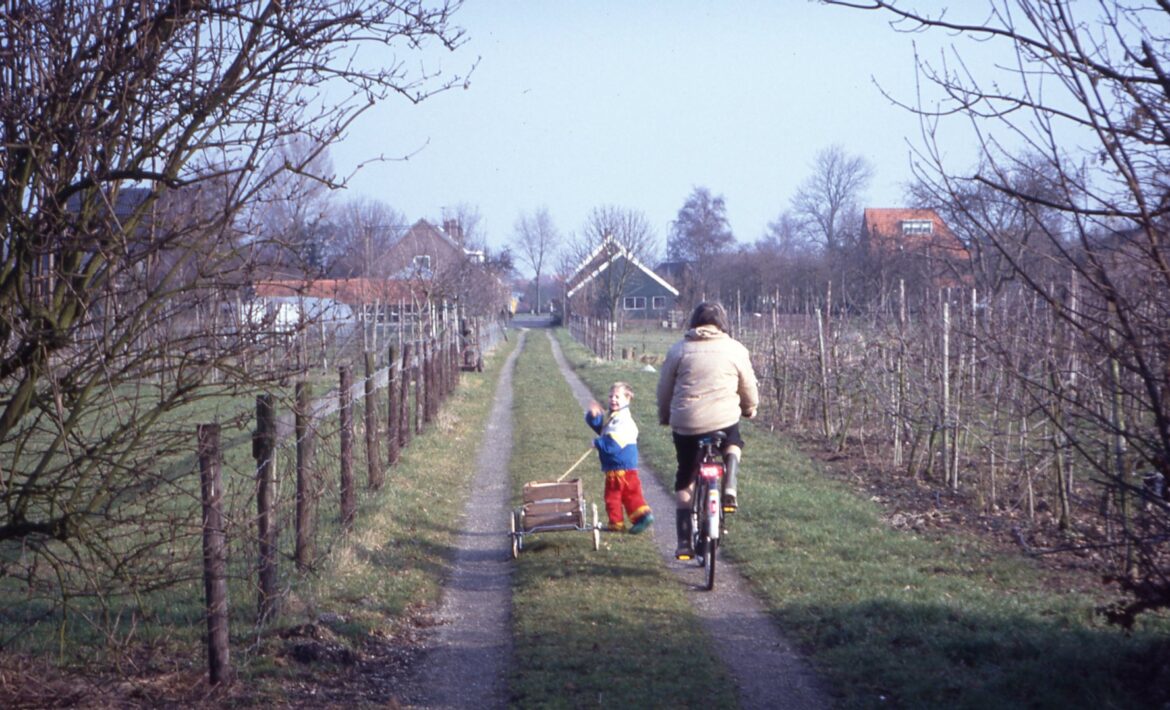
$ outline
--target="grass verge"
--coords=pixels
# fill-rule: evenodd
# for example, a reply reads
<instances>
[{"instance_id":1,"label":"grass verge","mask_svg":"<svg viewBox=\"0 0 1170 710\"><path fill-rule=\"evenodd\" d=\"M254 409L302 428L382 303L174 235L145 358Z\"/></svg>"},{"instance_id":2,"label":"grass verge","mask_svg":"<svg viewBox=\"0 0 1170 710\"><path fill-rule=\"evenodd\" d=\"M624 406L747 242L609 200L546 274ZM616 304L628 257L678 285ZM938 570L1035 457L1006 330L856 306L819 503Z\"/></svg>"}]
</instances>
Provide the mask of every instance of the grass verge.
<instances>
[{"instance_id":1,"label":"grass verge","mask_svg":"<svg viewBox=\"0 0 1170 710\"><path fill-rule=\"evenodd\" d=\"M315 574L305 576L292 590L281 621L282 625L301 622L315 624L327 618L330 631L345 644L356 649L371 638L391 639L398 634L408 634L413 615L438 604L443 582L450 573L463 512L500 370L516 342L515 337L486 359L484 373L464 373L457 388L441 410L436 422L403 449L398 465L386 471L386 485L361 503L352 532L344 534L334 526L324 532L335 536L327 547Z\"/></svg>"},{"instance_id":2,"label":"grass verge","mask_svg":"<svg viewBox=\"0 0 1170 710\"><path fill-rule=\"evenodd\" d=\"M359 488L359 509L353 529L345 531L337 523L338 437L322 436L315 456L322 487L316 534L318 554L312 571L296 572L291 561L291 521L282 520L280 582L283 595L279 617L263 628L255 625L256 590L250 573L255 554L254 540L243 526L232 537L230 555L231 660L239 681L210 693L207 689L201 590L197 566L187 565L189 582L138 599L133 614L126 614L124 642L110 650L110 643L90 646L75 632L61 639L67 650L52 664L46 654L7 649L0 656L0 679L20 679L19 683L0 683L0 705L35 707L81 702L87 706L341 706L361 697L376 700L393 691L395 674L410 650L418 627L437 600L453 559L457 530L482 437L500 369L515 340L487 358L484 374L466 374L433 423L404 450L398 465L386 471L386 484L376 492L366 488L361 402L355 408L354 478ZM225 488L245 498L251 481L250 435L242 426L224 436ZM282 450L278 466L286 494L291 475L290 452ZM337 415L322 420L319 431L336 430Z\"/></svg>"},{"instance_id":3,"label":"grass verge","mask_svg":"<svg viewBox=\"0 0 1170 710\"><path fill-rule=\"evenodd\" d=\"M884 524L879 506L826 475L786 440L749 425L740 490L742 505L723 549L736 561L783 631L806 652L841 707L962 708L1013 707L1046 708L1086 707L1123 708L1165 706L1167 692L1160 680L1170 657L1166 618L1145 618L1146 628L1129 635L1103 624L1093 611L1100 600L1075 591L1055 592L1043 582L1043 573L1022 556L997 553L979 539L961 532L933 538L895 530ZM640 449L661 476L673 477L673 450L667 429L652 425L657 374L634 362L600 362L558 330L566 356L595 393L617 378L631 381L638 395L635 416L641 423Z\"/></svg>"}]
</instances>

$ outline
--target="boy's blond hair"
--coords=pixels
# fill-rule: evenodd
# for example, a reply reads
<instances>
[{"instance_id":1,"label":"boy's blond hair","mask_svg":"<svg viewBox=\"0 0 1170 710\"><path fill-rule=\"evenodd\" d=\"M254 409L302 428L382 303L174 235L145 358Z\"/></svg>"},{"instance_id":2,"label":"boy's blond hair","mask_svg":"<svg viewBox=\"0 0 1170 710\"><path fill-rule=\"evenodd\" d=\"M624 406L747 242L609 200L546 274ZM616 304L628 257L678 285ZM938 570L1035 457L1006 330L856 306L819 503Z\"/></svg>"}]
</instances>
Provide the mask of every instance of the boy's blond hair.
<instances>
[{"instance_id":1,"label":"boy's blond hair","mask_svg":"<svg viewBox=\"0 0 1170 710\"><path fill-rule=\"evenodd\" d=\"M611 386L610 391L619 390L623 391L631 401L634 399L634 392L631 386L627 383L623 381L617 381Z\"/></svg>"}]
</instances>

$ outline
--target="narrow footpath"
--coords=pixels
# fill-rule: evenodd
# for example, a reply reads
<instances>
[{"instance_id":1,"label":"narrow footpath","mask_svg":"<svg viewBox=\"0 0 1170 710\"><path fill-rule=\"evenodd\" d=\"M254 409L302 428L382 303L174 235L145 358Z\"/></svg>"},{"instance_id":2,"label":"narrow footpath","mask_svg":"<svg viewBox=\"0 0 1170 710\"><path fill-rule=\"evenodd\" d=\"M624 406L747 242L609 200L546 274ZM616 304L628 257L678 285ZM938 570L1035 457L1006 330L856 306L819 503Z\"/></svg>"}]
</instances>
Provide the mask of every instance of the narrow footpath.
<instances>
[{"instance_id":1,"label":"narrow footpath","mask_svg":"<svg viewBox=\"0 0 1170 710\"><path fill-rule=\"evenodd\" d=\"M728 667L737 684L739 705L744 709L766 708L784 708L788 710L809 710L831 707L828 696L819 686L813 672L771 622L761 604L750 592L734 564L720 558L717 584L711 592L701 589L701 571L692 563L677 562L672 555L676 544L673 511L675 505L673 492L668 493L653 470L642 461L639 466L646 500L657 513L655 523L652 527L655 543L671 568L691 589L689 597L714 644L716 652ZM551 331L545 331L560 369L583 410L594 396L570 367ZM642 426L657 426L652 421Z\"/></svg>"},{"instance_id":2,"label":"narrow footpath","mask_svg":"<svg viewBox=\"0 0 1170 710\"><path fill-rule=\"evenodd\" d=\"M462 520L451 522L462 531L458 539L453 572L445 587L443 598L436 620L436 631L426 643L424 660L406 695L410 707L445 709L464 708L491 709L507 706L506 674L512 659L512 637L510 628L511 572L510 542L500 523L506 521L510 503L509 463L512 445L512 383L515 361L523 349L527 333L520 330L519 341L502 368L484 436L476 463L476 471Z\"/></svg>"}]
</instances>

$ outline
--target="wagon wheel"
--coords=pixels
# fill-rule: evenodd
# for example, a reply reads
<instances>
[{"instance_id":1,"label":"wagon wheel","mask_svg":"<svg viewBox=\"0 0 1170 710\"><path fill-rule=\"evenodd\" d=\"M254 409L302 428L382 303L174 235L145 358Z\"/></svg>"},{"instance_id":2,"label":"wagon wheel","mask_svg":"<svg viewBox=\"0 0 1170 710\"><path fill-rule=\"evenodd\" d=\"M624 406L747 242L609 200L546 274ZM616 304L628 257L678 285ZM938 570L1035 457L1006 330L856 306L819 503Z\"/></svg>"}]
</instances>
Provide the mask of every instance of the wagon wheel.
<instances>
[{"instance_id":1,"label":"wagon wheel","mask_svg":"<svg viewBox=\"0 0 1170 710\"><path fill-rule=\"evenodd\" d=\"M517 531L517 533L515 541L517 552L518 553L523 550L524 520L524 513L522 509L518 509L515 514L515 524Z\"/></svg>"},{"instance_id":2,"label":"wagon wheel","mask_svg":"<svg viewBox=\"0 0 1170 710\"><path fill-rule=\"evenodd\" d=\"M593 548L595 551L599 550L600 542L600 525L598 515L598 511L596 503L592 504L593 520L592 532L593 536Z\"/></svg>"},{"instance_id":3,"label":"wagon wheel","mask_svg":"<svg viewBox=\"0 0 1170 710\"><path fill-rule=\"evenodd\" d=\"M514 559L518 558L520 549L519 536L517 533L517 521L518 513L514 510L510 516L510 530L512 557Z\"/></svg>"}]
</instances>

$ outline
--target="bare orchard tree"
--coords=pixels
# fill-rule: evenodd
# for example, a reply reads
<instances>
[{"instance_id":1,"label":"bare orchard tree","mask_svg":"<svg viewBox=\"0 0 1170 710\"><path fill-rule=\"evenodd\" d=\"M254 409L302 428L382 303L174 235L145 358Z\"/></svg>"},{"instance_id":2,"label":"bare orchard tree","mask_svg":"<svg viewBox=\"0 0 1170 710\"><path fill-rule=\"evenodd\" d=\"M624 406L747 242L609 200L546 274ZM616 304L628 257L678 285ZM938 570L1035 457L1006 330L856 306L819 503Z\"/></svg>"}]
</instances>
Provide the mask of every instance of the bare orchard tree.
<instances>
[{"instance_id":1,"label":"bare orchard tree","mask_svg":"<svg viewBox=\"0 0 1170 710\"><path fill-rule=\"evenodd\" d=\"M1170 3L1137 1L986 0L944 10L911 10L903 3L876 1L831 3L880 10L908 32L937 31L952 41L967 37L980 41L980 52L998 43L1010 59L978 72L962 61L919 65L925 93L909 107L921 113L926 137L935 137L946 116L962 116L982 144L982 163L974 174L944 165L938 141L928 141L922 156L923 178L958 211L965 210L964 196L981 189L1012 205L1035 230L1024 250L1014 230L987 230L982 236L1010 267L1033 301L1044 306L1055 323L1044 354L1048 375L1023 381L1032 402L1047 414L1063 452L1105 486L1106 529L1117 553L1116 578L1132 596L1112 610L1116 619L1128 625L1142 609L1170 606L1170 573L1166 561L1170 516L1163 485L1170 472L1170 301L1170 131ZM1042 253L1062 279L1025 257ZM1042 173L1042 191L1018 176Z\"/></svg>"},{"instance_id":2,"label":"bare orchard tree","mask_svg":"<svg viewBox=\"0 0 1170 710\"><path fill-rule=\"evenodd\" d=\"M0 214L3 220L0 275L0 577L24 581L26 594L46 610L82 596L103 599L123 591L147 591L191 576L191 532L199 529L199 485L192 473L196 417L227 418L235 409L224 404L192 412L189 406L283 374L278 348L266 362L257 351L276 341L271 320L246 306L247 285L290 263L282 234L261 229L254 203L282 172L310 173L316 159L365 108L392 95L416 101L461 79L414 72L422 62L408 56L427 47L450 48L461 42L448 3L237 0L222 2L143 3L139 0L13 1L6 3L0 39ZM297 136L308 136L303 153L281 153Z\"/></svg>"},{"instance_id":3,"label":"bare orchard tree","mask_svg":"<svg viewBox=\"0 0 1170 710\"><path fill-rule=\"evenodd\" d=\"M535 297L535 312L542 312L541 303L541 279L547 265L554 259L561 242L561 238L546 207L542 207L530 215L520 215L515 223L512 243L518 259L534 271Z\"/></svg>"}]
</instances>

